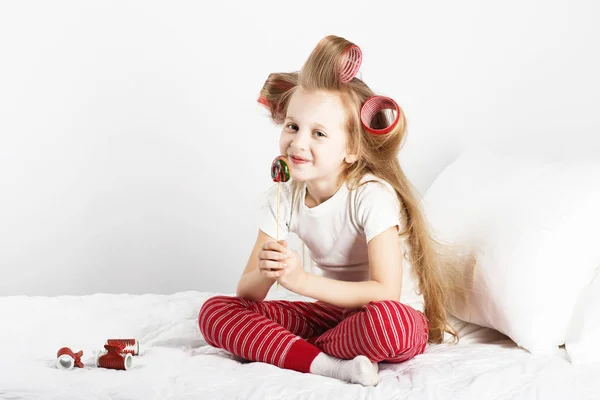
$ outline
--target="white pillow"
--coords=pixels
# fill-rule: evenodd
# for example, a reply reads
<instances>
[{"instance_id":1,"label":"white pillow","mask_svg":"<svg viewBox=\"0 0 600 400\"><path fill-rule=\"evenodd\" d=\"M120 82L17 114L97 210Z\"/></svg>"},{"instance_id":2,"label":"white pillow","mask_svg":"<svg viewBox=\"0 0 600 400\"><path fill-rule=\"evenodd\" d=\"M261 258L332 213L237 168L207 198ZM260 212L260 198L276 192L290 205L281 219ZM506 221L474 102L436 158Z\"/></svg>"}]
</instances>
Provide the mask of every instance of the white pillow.
<instances>
[{"instance_id":1,"label":"white pillow","mask_svg":"<svg viewBox=\"0 0 600 400\"><path fill-rule=\"evenodd\" d=\"M567 334L565 346L570 359L573 364L585 364L600 363L600 343L598 339L600 338L600 274L597 272L594 280L583 290L575 307Z\"/></svg>"},{"instance_id":2,"label":"white pillow","mask_svg":"<svg viewBox=\"0 0 600 400\"><path fill-rule=\"evenodd\" d=\"M478 264L474 274L473 288L464 307L455 302L451 313L463 320L495 329L509 336L520 346L535 354L553 354L564 341L574 306L583 287L592 279L595 268L600 264L600 248L598 244L600 228L600 162L558 161L537 160L528 156L509 156L496 153L490 149L472 148L464 152L438 176L423 198L423 208L435 234L441 239L473 250L478 258Z\"/></svg>"}]
</instances>

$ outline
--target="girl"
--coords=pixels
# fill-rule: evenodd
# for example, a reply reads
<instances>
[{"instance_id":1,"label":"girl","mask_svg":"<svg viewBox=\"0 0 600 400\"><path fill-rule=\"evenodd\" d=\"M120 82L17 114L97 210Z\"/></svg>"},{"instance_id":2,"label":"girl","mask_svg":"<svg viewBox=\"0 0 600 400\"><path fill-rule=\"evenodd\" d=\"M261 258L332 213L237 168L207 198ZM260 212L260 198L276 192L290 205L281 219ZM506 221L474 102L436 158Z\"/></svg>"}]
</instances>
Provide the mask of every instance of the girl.
<instances>
[{"instance_id":1,"label":"girl","mask_svg":"<svg viewBox=\"0 0 600 400\"><path fill-rule=\"evenodd\" d=\"M279 224L277 228L277 187L271 190L264 205L256 243L238 284L236 296L214 296L204 303L199 314L199 327L208 344L224 349L246 360L265 362L284 368L327 376L367 386L379 383L378 362L402 362L422 353L428 342L441 343L445 332L457 337L447 318L446 304L449 290L455 290L457 280L448 272L457 258L442 257L440 243L430 236L415 193L399 165L398 154L405 133L405 117L392 99L377 96L358 78L344 76L351 52L359 48L343 38L327 35L315 48L299 73L272 73L262 88L259 102L267 106L275 123L283 125L280 140L280 152L292 162L290 182L281 183ZM295 232L307 247L321 274L309 273L302 268L298 253L288 249L285 240L275 241L277 233ZM263 301L274 282L293 292L317 300L313 302L275 300ZM404 304L413 274L425 304L421 307ZM395 108L395 117L381 110L382 106Z\"/></svg>"}]
</instances>

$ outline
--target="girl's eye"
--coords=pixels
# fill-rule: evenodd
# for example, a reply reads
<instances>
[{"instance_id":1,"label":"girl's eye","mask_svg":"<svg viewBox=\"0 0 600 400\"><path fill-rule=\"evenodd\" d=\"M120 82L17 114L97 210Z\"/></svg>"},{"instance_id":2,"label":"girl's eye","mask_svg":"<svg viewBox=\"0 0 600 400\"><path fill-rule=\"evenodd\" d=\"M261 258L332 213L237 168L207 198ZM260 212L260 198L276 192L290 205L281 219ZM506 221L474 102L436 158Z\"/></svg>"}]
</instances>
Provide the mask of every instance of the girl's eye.
<instances>
[{"instance_id":1,"label":"girl's eye","mask_svg":"<svg viewBox=\"0 0 600 400\"><path fill-rule=\"evenodd\" d=\"M286 128L290 129L294 131L295 131L298 129L296 125L292 123L290 123L286 125ZM319 131L312 132L315 134L319 137L325 137L327 136L323 133Z\"/></svg>"}]
</instances>

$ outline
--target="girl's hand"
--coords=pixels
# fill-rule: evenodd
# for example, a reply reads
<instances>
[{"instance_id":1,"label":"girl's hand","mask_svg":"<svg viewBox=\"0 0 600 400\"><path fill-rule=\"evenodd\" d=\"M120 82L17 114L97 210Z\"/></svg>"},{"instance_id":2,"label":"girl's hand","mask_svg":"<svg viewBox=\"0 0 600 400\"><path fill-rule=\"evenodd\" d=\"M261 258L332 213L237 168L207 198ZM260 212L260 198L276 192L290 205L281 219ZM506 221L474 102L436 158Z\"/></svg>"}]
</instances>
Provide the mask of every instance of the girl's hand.
<instances>
[{"instance_id":1,"label":"girl's hand","mask_svg":"<svg viewBox=\"0 0 600 400\"><path fill-rule=\"evenodd\" d=\"M263 276L274 279L282 286L291 291L299 284L306 278L306 273L300 264L300 258L297 252L287 248L287 243L284 239L277 242L273 241L265 243L261 252L258 253L259 261L258 268Z\"/></svg>"},{"instance_id":2,"label":"girl's hand","mask_svg":"<svg viewBox=\"0 0 600 400\"><path fill-rule=\"evenodd\" d=\"M258 255L259 260L258 267L263 276L269 278L276 280L283 274L284 270L287 266L288 257L287 250L280 242L271 241L264 244Z\"/></svg>"},{"instance_id":3,"label":"girl's hand","mask_svg":"<svg viewBox=\"0 0 600 400\"><path fill-rule=\"evenodd\" d=\"M303 284L307 277L307 273L302 267L299 255L296 251L287 249L287 243L284 239L278 242L282 245L288 257L286 260L287 266L283 269L281 274L276 279L280 285L289 290L295 292L299 291L299 286Z\"/></svg>"}]
</instances>

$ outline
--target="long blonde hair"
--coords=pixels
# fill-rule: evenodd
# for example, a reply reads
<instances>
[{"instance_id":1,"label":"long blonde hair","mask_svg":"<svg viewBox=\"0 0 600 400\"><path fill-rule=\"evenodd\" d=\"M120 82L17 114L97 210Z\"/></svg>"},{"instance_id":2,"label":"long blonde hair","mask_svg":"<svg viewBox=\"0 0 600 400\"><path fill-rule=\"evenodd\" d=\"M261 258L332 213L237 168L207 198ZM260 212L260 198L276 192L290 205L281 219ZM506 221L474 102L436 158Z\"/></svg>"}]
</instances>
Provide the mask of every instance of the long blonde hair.
<instances>
[{"instance_id":1,"label":"long blonde hair","mask_svg":"<svg viewBox=\"0 0 600 400\"><path fill-rule=\"evenodd\" d=\"M363 176L369 172L390 183L395 190L401 206L401 215L405 222L399 233L400 238L404 239L410 247L410 260L425 302L424 312L430 323L429 342L442 343L446 331L457 341L458 336L448 319L448 309L451 296L464 300L470 280L470 273L463 274L457 271L472 271L476 261L474 255L456 252L450 244L441 242L433 236L421 209L418 193L406 177L398 161L398 154L405 139L406 121L403 111L399 110L399 121L390 133L382 135L372 134L361 125L360 110L364 102L375 93L360 79L355 77L348 83L340 83L340 66L343 62L344 52L352 43L343 38L331 35L321 40L312 52L300 71L288 73L271 73L262 88L258 100L269 108L271 118L278 126L284 123L290 98L298 87L308 91L324 91L339 95L346 112L346 126L349 134L348 145L351 152L359 156L358 161L348 165L342 174L349 187L357 188ZM373 119L371 125L375 129L381 129L391 125L391 113L380 111Z\"/></svg>"}]
</instances>

